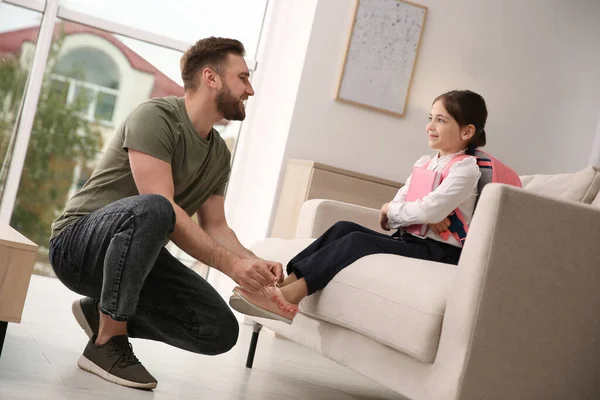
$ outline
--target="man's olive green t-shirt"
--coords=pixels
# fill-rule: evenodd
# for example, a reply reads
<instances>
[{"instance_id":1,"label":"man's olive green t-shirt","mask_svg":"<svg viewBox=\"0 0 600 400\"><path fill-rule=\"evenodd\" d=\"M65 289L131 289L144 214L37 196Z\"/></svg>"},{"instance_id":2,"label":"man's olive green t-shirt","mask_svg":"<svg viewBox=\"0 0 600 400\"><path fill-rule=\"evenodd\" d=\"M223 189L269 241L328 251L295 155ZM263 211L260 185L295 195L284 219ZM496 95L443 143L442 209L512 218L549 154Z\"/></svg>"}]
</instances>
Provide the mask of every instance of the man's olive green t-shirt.
<instances>
[{"instance_id":1,"label":"man's olive green t-shirt","mask_svg":"<svg viewBox=\"0 0 600 400\"><path fill-rule=\"evenodd\" d=\"M139 194L132 174L127 151L133 149L150 155L171 164L174 187L174 200L188 215L192 216L212 194L223 196L229 178L231 154L222 138L216 130L212 129L207 138L202 138L194 128L186 111L184 99L176 97L152 99L138 106L120 126L90 178L81 189L67 203L63 214L54 221L52 227L52 237L56 237L64 228L78 219L120 199Z\"/></svg>"}]
</instances>

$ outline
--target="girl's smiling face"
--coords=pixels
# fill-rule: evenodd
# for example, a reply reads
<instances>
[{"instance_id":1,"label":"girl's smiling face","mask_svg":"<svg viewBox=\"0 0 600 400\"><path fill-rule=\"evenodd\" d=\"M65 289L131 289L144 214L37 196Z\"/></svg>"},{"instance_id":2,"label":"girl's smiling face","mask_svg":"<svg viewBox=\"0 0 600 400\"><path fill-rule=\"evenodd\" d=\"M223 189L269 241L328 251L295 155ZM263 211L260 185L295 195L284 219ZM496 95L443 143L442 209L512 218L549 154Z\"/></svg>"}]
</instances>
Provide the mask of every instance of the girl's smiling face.
<instances>
[{"instance_id":1,"label":"girl's smiling face","mask_svg":"<svg viewBox=\"0 0 600 400\"><path fill-rule=\"evenodd\" d=\"M456 153L466 148L469 141L475 132L475 126L471 124L461 127L455 119L449 114L444 105L441 99L433 104L426 129L428 136L428 143L431 148L438 150L440 156Z\"/></svg>"}]
</instances>

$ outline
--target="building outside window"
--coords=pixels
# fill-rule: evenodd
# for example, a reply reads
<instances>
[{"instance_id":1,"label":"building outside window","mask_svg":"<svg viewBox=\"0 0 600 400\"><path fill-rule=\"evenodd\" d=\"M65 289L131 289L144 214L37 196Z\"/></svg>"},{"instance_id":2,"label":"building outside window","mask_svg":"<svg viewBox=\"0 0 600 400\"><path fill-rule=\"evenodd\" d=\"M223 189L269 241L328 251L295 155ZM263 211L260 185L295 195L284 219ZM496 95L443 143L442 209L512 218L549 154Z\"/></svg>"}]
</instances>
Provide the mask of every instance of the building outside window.
<instances>
[{"instance_id":1,"label":"building outside window","mask_svg":"<svg viewBox=\"0 0 600 400\"><path fill-rule=\"evenodd\" d=\"M71 51L59 59L55 67L55 73L51 75L53 85L61 92L65 94L65 104L72 103L79 96L83 96L89 104L83 115L88 121L98 121L112 126L115 108L119 91L119 71L113 60L105 53L98 49L82 47Z\"/></svg>"}]
</instances>

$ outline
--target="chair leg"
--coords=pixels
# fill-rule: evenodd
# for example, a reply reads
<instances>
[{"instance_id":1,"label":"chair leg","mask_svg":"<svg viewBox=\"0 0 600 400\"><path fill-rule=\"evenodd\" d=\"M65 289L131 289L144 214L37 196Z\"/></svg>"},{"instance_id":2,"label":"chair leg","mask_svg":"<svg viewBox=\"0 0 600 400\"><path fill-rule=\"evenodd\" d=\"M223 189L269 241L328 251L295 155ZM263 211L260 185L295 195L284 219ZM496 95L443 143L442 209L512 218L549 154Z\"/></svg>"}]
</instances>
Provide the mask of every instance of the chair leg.
<instances>
[{"instance_id":1,"label":"chair leg","mask_svg":"<svg viewBox=\"0 0 600 400\"><path fill-rule=\"evenodd\" d=\"M252 368L256 349L258 340L259 334L263 326L257 322L253 322L253 332L249 349L246 363L246 367L248 368Z\"/></svg>"},{"instance_id":2,"label":"chair leg","mask_svg":"<svg viewBox=\"0 0 600 400\"><path fill-rule=\"evenodd\" d=\"M8 322L4 321L0 321L0 356L1 356L5 338L8 325Z\"/></svg>"}]
</instances>

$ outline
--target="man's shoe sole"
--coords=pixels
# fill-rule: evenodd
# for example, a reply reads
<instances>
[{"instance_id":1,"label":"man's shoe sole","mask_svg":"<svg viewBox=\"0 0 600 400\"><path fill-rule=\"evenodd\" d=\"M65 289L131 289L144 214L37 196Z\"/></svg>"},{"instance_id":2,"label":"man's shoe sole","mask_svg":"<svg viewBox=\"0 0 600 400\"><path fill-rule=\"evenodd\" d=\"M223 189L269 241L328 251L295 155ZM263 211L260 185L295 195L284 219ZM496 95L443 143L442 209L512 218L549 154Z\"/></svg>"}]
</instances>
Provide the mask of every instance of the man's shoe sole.
<instances>
[{"instance_id":1,"label":"man's shoe sole","mask_svg":"<svg viewBox=\"0 0 600 400\"><path fill-rule=\"evenodd\" d=\"M80 326L85 332L87 336L91 339L94 333L93 333L92 329L88 323L86 318L81 307L80 300L76 300L72 305L72 312L76 320Z\"/></svg>"},{"instance_id":2,"label":"man's shoe sole","mask_svg":"<svg viewBox=\"0 0 600 400\"><path fill-rule=\"evenodd\" d=\"M98 366L82 355L79 359L77 365L82 369L98 376L110 382L123 386L140 389L152 389L156 388L157 384L156 382L145 383L141 383L129 381L115 376L106 371Z\"/></svg>"}]
</instances>

